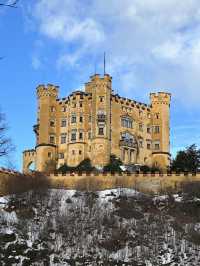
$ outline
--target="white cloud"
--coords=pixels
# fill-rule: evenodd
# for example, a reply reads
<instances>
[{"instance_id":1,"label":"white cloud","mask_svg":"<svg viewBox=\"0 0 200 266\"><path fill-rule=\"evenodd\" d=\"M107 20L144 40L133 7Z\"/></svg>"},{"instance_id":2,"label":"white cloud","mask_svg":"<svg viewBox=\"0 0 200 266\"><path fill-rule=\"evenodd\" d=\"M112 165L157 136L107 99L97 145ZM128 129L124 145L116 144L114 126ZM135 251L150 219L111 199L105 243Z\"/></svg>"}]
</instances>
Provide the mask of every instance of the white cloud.
<instances>
[{"instance_id":1,"label":"white cloud","mask_svg":"<svg viewBox=\"0 0 200 266\"><path fill-rule=\"evenodd\" d=\"M65 65L69 67L87 71L84 60L102 57L103 50L107 51L109 63L107 69L113 76L115 81L115 85L126 94L131 94L137 97L142 94L145 94L154 89L170 89L175 98L180 98L184 104L187 96L187 102L195 103L200 95L199 89L200 79L199 71L200 67L200 0L125 0L97 0L93 1L89 0L84 1L80 0L38 0L33 8L34 19L37 23L41 34L49 38L56 40L62 45L57 64L60 68Z\"/></svg>"},{"instance_id":2,"label":"white cloud","mask_svg":"<svg viewBox=\"0 0 200 266\"><path fill-rule=\"evenodd\" d=\"M36 1L37 3L34 8L34 16L37 21L39 26L40 32L50 38L58 40L66 44L74 44L79 41L79 48L85 51L93 45L100 43L104 40L104 33L103 29L99 23L94 19L96 18L88 17L81 10L83 7L80 1L74 0L75 1L65 0L62 1L58 0L51 0L53 1L45 0ZM73 62L75 63L79 58ZM82 55L79 53L80 57Z\"/></svg>"},{"instance_id":3,"label":"white cloud","mask_svg":"<svg viewBox=\"0 0 200 266\"><path fill-rule=\"evenodd\" d=\"M40 60L37 56L33 55L35 56L32 56L32 67L36 70L37 70L41 68L42 64Z\"/></svg>"}]
</instances>

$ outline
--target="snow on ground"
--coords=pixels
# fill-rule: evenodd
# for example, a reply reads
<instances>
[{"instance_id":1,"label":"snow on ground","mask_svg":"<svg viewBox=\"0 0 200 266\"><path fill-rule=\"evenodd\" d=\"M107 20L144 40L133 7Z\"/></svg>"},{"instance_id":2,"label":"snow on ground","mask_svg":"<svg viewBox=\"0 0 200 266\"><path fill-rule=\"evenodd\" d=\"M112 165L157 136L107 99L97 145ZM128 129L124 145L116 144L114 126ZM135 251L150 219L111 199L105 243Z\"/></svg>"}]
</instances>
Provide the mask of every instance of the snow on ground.
<instances>
[{"instance_id":1,"label":"snow on ground","mask_svg":"<svg viewBox=\"0 0 200 266\"><path fill-rule=\"evenodd\" d=\"M0 208L2 204L3 205L4 205L8 203L8 199L5 197L0 197Z\"/></svg>"},{"instance_id":2,"label":"snow on ground","mask_svg":"<svg viewBox=\"0 0 200 266\"><path fill-rule=\"evenodd\" d=\"M125 188L117 188L115 189L110 189L99 191L98 192L99 197L104 199L106 198L110 198L119 197L120 195L122 196L124 195L128 197L135 196L140 194L141 193L133 189Z\"/></svg>"},{"instance_id":3,"label":"snow on ground","mask_svg":"<svg viewBox=\"0 0 200 266\"><path fill-rule=\"evenodd\" d=\"M200 234L200 220L186 224L171 216L155 204L167 201L169 197L165 196L148 197L144 198L142 194L133 189L117 188L94 192L86 192L73 190L51 189L45 192L37 193L31 192L16 196L0 198L0 260L2 265L49 265L53 266L72 265L102 266L113 265L135 265L156 266L160 265L181 266L187 265L192 266L200 265L200 255L199 246L189 241L189 232L193 230ZM183 199L178 195L174 195L175 202L179 202ZM26 264L21 263L26 260Z\"/></svg>"},{"instance_id":4,"label":"snow on ground","mask_svg":"<svg viewBox=\"0 0 200 266\"><path fill-rule=\"evenodd\" d=\"M176 202L182 202L183 198L183 197L178 194L173 194L173 196Z\"/></svg>"}]
</instances>

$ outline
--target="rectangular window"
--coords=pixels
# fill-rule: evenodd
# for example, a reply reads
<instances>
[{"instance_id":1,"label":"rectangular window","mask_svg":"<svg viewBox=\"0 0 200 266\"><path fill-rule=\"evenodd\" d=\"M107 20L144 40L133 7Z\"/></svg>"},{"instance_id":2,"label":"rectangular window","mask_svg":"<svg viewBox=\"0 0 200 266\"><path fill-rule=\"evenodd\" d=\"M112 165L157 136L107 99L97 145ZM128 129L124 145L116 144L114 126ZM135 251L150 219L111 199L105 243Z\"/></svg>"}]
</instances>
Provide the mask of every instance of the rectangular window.
<instances>
[{"instance_id":1,"label":"rectangular window","mask_svg":"<svg viewBox=\"0 0 200 266\"><path fill-rule=\"evenodd\" d=\"M151 143L149 142L147 142L147 149L150 150L151 148Z\"/></svg>"},{"instance_id":2,"label":"rectangular window","mask_svg":"<svg viewBox=\"0 0 200 266\"><path fill-rule=\"evenodd\" d=\"M142 148L143 148L143 140L140 139L139 142L139 147Z\"/></svg>"},{"instance_id":3,"label":"rectangular window","mask_svg":"<svg viewBox=\"0 0 200 266\"><path fill-rule=\"evenodd\" d=\"M75 155L75 150L72 150L72 155Z\"/></svg>"},{"instance_id":4,"label":"rectangular window","mask_svg":"<svg viewBox=\"0 0 200 266\"><path fill-rule=\"evenodd\" d=\"M80 151L79 149L79 155L83 154L82 153L81 149Z\"/></svg>"},{"instance_id":5,"label":"rectangular window","mask_svg":"<svg viewBox=\"0 0 200 266\"><path fill-rule=\"evenodd\" d=\"M141 131L142 133L143 129L143 124L141 122L139 125L139 131Z\"/></svg>"},{"instance_id":6,"label":"rectangular window","mask_svg":"<svg viewBox=\"0 0 200 266\"><path fill-rule=\"evenodd\" d=\"M159 142L155 142L154 144L154 148L155 150L159 150L160 148L160 143Z\"/></svg>"},{"instance_id":7,"label":"rectangular window","mask_svg":"<svg viewBox=\"0 0 200 266\"><path fill-rule=\"evenodd\" d=\"M89 123L92 122L92 117L93 116L89 115Z\"/></svg>"},{"instance_id":8,"label":"rectangular window","mask_svg":"<svg viewBox=\"0 0 200 266\"><path fill-rule=\"evenodd\" d=\"M160 127L158 126L154 126L154 133L159 133L160 131Z\"/></svg>"},{"instance_id":9,"label":"rectangular window","mask_svg":"<svg viewBox=\"0 0 200 266\"><path fill-rule=\"evenodd\" d=\"M51 158L52 157L52 153L50 152L48 152L48 158Z\"/></svg>"},{"instance_id":10,"label":"rectangular window","mask_svg":"<svg viewBox=\"0 0 200 266\"><path fill-rule=\"evenodd\" d=\"M59 159L64 159L64 153L59 153L58 156Z\"/></svg>"},{"instance_id":11,"label":"rectangular window","mask_svg":"<svg viewBox=\"0 0 200 266\"><path fill-rule=\"evenodd\" d=\"M71 136L71 141L76 141L76 131L72 131Z\"/></svg>"},{"instance_id":12,"label":"rectangular window","mask_svg":"<svg viewBox=\"0 0 200 266\"><path fill-rule=\"evenodd\" d=\"M100 102L104 102L104 96L99 96L99 100Z\"/></svg>"},{"instance_id":13,"label":"rectangular window","mask_svg":"<svg viewBox=\"0 0 200 266\"><path fill-rule=\"evenodd\" d=\"M81 108L83 105L81 101L79 105Z\"/></svg>"},{"instance_id":14,"label":"rectangular window","mask_svg":"<svg viewBox=\"0 0 200 266\"><path fill-rule=\"evenodd\" d=\"M61 127L66 127L67 125L67 120L66 119L62 119L61 122Z\"/></svg>"},{"instance_id":15,"label":"rectangular window","mask_svg":"<svg viewBox=\"0 0 200 266\"><path fill-rule=\"evenodd\" d=\"M51 106L50 109L51 112L55 112L55 107L53 106Z\"/></svg>"},{"instance_id":16,"label":"rectangular window","mask_svg":"<svg viewBox=\"0 0 200 266\"><path fill-rule=\"evenodd\" d=\"M99 127L98 135L99 134L100 135L104 135L104 128L103 127Z\"/></svg>"},{"instance_id":17,"label":"rectangular window","mask_svg":"<svg viewBox=\"0 0 200 266\"><path fill-rule=\"evenodd\" d=\"M55 127L55 120L53 119L50 120L50 125L51 127Z\"/></svg>"},{"instance_id":18,"label":"rectangular window","mask_svg":"<svg viewBox=\"0 0 200 266\"><path fill-rule=\"evenodd\" d=\"M149 126L147 126L147 133L151 133L151 127Z\"/></svg>"},{"instance_id":19,"label":"rectangular window","mask_svg":"<svg viewBox=\"0 0 200 266\"><path fill-rule=\"evenodd\" d=\"M51 144L55 144L55 136L54 135L50 135L50 142Z\"/></svg>"},{"instance_id":20,"label":"rectangular window","mask_svg":"<svg viewBox=\"0 0 200 266\"><path fill-rule=\"evenodd\" d=\"M61 134L61 144L67 143L66 142L66 136L67 138L66 134Z\"/></svg>"},{"instance_id":21,"label":"rectangular window","mask_svg":"<svg viewBox=\"0 0 200 266\"><path fill-rule=\"evenodd\" d=\"M76 114L72 114L71 119L71 123L76 123Z\"/></svg>"},{"instance_id":22,"label":"rectangular window","mask_svg":"<svg viewBox=\"0 0 200 266\"><path fill-rule=\"evenodd\" d=\"M88 134L88 139L91 139L92 137L91 131L89 131Z\"/></svg>"},{"instance_id":23,"label":"rectangular window","mask_svg":"<svg viewBox=\"0 0 200 266\"><path fill-rule=\"evenodd\" d=\"M83 132L79 132L79 139L82 140L83 138Z\"/></svg>"},{"instance_id":24,"label":"rectangular window","mask_svg":"<svg viewBox=\"0 0 200 266\"><path fill-rule=\"evenodd\" d=\"M80 121L82 124L83 120L83 116L80 116Z\"/></svg>"}]
</instances>

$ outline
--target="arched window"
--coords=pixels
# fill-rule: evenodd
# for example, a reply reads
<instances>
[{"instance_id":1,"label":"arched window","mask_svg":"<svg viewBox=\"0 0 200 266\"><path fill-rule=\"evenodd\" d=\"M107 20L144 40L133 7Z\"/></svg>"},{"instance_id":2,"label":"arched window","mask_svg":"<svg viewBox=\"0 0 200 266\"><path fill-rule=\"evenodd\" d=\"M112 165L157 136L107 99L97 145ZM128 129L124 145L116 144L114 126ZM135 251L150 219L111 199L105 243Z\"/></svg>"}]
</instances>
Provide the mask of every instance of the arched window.
<instances>
[{"instance_id":1,"label":"arched window","mask_svg":"<svg viewBox=\"0 0 200 266\"><path fill-rule=\"evenodd\" d=\"M127 116L126 117L122 117L121 120L121 125L122 127L131 128L133 127L133 122L132 118L131 118Z\"/></svg>"}]
</instances>

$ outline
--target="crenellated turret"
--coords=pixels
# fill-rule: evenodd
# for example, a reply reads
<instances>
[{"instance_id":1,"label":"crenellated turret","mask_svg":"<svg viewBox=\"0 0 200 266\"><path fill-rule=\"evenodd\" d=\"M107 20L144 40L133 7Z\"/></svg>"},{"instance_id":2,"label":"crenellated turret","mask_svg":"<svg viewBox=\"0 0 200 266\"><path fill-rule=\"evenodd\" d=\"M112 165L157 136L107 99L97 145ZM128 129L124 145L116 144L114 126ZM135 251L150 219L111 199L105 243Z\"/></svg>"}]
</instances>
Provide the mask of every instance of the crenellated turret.
<instances>
[{"instance_id":1,"label":"crenellated turret","mask_svg":"<svg viewBox=\"0 0 200 266\"><path fill-rule=\"evenodd\" d=\"M39 85L37 88L37 93L38 99L44 97L50 97L57 98L58 94L58 91L59 87L57 86L51 85L53 84L48 84L46 88L45 85Z\"/></svg>"},{"instance_id":2,"label":"crenellated turret","mask_svg":"<svg viewBox=\"0 0 200 266\"><path fill-rule=\"evenodd\" d=\"M48 86L42 85L37 86L38 107L38 111L37 138L37 143L36 150L37 154L36 159L36 168L41 171L45 170L46 165L49 160L54 160L56 156L55 152L56 144L56 127L51 127L51 123L56 121L56 114L57 104L56 100L58 95L58 87L51 84L46 85Z\"/></svg>"},{"instance_id":3,"label":"crenellated turret","mask_svg":"<svg viewBox=\"0 0 200 266\"><path fill-rule=\"evenodd\" d=\"M92 94L92 161L93 165L101 166L105 165L109 162L111 151L111 101L112 83L112 79L107 73L102 77L96 73L94 76L91 76L90 86L90 91Z\"/></svg>"},{"instance_id":4,"label":"crenellated turret","mask_svg":"<svg viewBox=\"0 0 200 266\"><path fill-rule=\"evenodd\" d=\"M152 108L152 146L153 164L162 168L165 168L170 165L170 127L169 129L170 112L169 114L170 109L171 93L159 92L157 93L151 93L150 96Z\"/></svg>"}]
</instances>

